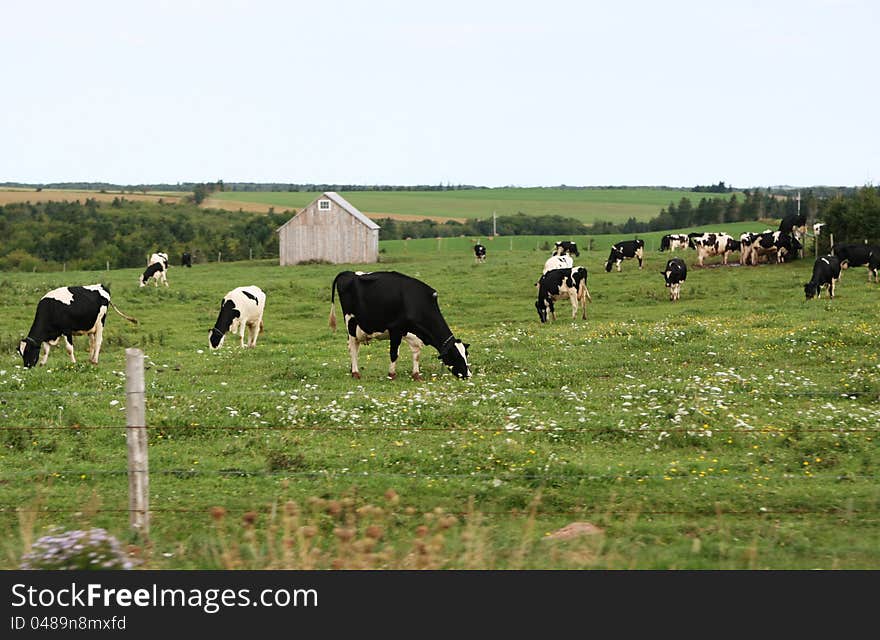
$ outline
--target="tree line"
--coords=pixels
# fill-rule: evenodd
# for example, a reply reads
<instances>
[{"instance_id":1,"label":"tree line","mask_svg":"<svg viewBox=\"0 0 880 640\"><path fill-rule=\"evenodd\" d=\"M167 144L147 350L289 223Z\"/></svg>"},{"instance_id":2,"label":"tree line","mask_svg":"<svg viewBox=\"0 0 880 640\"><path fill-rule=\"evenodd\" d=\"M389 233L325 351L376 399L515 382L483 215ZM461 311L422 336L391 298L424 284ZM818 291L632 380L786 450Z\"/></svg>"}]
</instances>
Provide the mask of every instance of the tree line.
<instances>
[{"instance_id":1,"label":"tree line","mask_svg":"<svg viewBox=\"0 0 880 640\"><path fill-rule=\"evenodd\" d=\"M141 267L151 253L158 250L167 252L173 264L179 264L182 252L190 252L196 261L216 261L219 253L224 261L278 256L278 242L275 230L290 218L290 212L266 215L199 208L193 204L137 202L118 197L111 204L94 200L33 203L17 203L0 206L0 271L59 270L63 268L89 270L104 269L108 262L112 268Z\"/></svg>"},{"instance_id":2,"label":"tree line","mask_svg":"<svg viewBox=\"0 0 880 640\"><path fill-rule=\"evenodd\" d=\"M168 252L174 265L184 251L191 253L197 261L215 261L219 253L224 261L278 256L278 239L274 231L289 219L293 212L259 214L200 208L191 202L179 203L131 201L120 195L110 203L95 200L8 204L0 207L0 271L58 270L62 268L90 270L104 269L108 262L112 268L143 267L147 256L158 249ZM746 190L741 198L735 194L728 198L703 198L695 205L687 197L662 209L658 215L646 222L632 218L621 224L598 220L590 225L576 219L556 215L532 216L525 213L497 217L494 226L500 235L574 235L634 234L750 220L777 219L799 211L795 193L775 194L758 190ZM825 238L834 233L835 242L880 242L880 194L876 188L869 186L835 193L832 197L818 197L811 191L801 194L800 208L810 221L826 222ZM379 218L380 239L468 236L490 236L494 230L492 218L465 221L403 220Z\"/></svg>"}]
</instances>

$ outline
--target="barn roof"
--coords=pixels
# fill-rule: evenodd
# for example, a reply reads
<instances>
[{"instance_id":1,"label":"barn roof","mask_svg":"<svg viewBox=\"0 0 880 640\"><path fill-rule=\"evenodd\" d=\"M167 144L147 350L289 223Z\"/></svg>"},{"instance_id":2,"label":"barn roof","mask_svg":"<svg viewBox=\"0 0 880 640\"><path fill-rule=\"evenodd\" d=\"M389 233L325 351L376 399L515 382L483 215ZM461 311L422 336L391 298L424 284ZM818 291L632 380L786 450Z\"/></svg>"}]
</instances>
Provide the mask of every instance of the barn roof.
<instances>
[{"instance_id":1,"label":"barn roof","mask_svg":"<svg viewBox=\"0 0 880 640\"><path fill-rule=\"evenodd\" d=\"M315 199L327 198L333 201L342 208L353 216L370 229L378 229L381 227L361 212L344 198L336 192L324 192L320 197ZM298 213L275 231L278 231L291 222L300 213Z\"/></svg>"}]
</instances>

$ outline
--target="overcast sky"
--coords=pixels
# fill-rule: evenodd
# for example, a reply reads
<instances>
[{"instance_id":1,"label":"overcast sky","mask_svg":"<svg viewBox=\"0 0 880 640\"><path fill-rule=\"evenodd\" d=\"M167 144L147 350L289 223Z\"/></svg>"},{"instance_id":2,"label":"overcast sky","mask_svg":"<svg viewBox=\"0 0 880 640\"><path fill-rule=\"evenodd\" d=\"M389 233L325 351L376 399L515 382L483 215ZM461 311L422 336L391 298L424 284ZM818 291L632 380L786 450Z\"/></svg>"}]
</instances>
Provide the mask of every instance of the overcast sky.
<instances>
[{"instance_id":1,"label":"overcast sky","mask_svg":"<svg viewBox=\"0 0 880 640\"><path fill-rule=\"evenodd\" d=\"M124 184L195 181L313 182L368 184L474 184L490 186L613 185L690 186L724 181L731 186L880 185L880 1L868 0L727 1L465 1L188 1L28 2L0 0L3 23L0 53L0 182L105 181Z\"/></svg>"}]
</instances>

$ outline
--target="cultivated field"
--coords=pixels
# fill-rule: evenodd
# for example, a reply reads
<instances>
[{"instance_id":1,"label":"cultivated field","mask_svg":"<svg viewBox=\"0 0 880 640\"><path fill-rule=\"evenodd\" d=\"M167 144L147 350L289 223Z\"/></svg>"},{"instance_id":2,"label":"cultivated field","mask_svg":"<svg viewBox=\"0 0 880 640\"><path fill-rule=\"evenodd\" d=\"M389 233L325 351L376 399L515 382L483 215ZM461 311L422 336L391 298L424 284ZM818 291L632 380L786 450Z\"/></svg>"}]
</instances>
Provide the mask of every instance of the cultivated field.
<instances>
[{"instance_id":1,"label":"cultivated field","mask_svg":"<svg viewBox=\"0 0 880 640\"><path fill-rule=\"evenodd\" d=\"M445 372L431 347L423 352L423 384L409 380L409 349L402 345L397 381L387 381L387 341L361 349L362 381L349 378L345 333L329 331L330 285L339 265L312 265L284 268L265 262L172 266L169 289L137 288L138 270L1 275L0 295L0 568L14 568L27 545L50 527L102 526L128 542L144 568L291 568L334 567L737 569L880 569L880 426L880 286L868 283L864 268L845 273L834 302L803 300L813 259L755 267L691 268L680 303L671 304L659 272L668 256L649 251L644 271L628 260L620 273L602 270L611 239L600 237L575 263L587 266L592 297L587 320L571 321L568 303L557 305L557 322L540 325L533 303L548 238L487 239L488 261L476 266L469 238L384 242L381 269L394 269L422 279L439 291L439 304L456 336L469 343L474 378L461 382ZM23 371L15 348L30 326L37 300L54 286L108 282L117 306L142 321L136 327L110 312L99 366L87 365L87 339L76 338L78 365L56 347L46 367ZM152 528L150 542L129 538L125 440L124 347L137 346L146 352ZM217 353L206 345L223 294L245 283L259 285L268 295L264 334L254 350L241 350L230 338ZM590 522L592 534L567 540L549 535L572 522Z\"/></svg>"},{"instance_id":2,"label":"cultivated field","mask_svg":"<svg viewBox=\"0 0 880 640\"><path fill-rule=\"evenodd\" d=\"M138 201L155 202L159 200L170 203L175 203L181 200L185 194L180 192L170 193L159 193L155 192L141 193L123 193L119 191L109 191L105 192L85 190L46 189L39 191L32 189L5 188L0 190L0 206L20 202L29 202L33 203L53 201L57 202L64 201L80 201L84 202L88 199L94 199L101 202L111 202L116 198L123 197L128 200Z\"/></svg>"},{"instance_id":3,"label":"cultivated field","mask_svg":"<svg viewBox=\"0 0 880 640\"><path fill-rule=\"evenodd\" d=\"M343 196L359 209L373 218L388 217L450 219L491 218L494 210L498 215L514 215L520 212L530 215L556 215L575 218L589 224L599 220L621 223L632 217L644 222L658 215L661 209L686 197L695 205L704 197L730 198L730 194L708 194L666 189L640 188L616 189L500 188L447 191L343 192ZM202 206L241 209L248 211L267 211L271 206L277 211L305 207L319 194L307 192L229 192L212 193Z\"/></svg>"}]
</instances>

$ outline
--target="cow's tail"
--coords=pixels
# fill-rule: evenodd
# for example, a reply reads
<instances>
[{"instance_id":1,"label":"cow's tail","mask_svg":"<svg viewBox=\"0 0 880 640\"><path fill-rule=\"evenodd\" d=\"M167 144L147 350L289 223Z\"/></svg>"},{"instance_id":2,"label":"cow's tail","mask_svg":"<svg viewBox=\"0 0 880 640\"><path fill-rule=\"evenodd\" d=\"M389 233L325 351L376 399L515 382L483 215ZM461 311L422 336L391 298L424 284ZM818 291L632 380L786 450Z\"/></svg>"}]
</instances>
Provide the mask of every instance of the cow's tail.
<instances>
[{"instance_id":1,"label":"cow's tail","mask_svg":"<svg viewBox=\"0 0 880 640\"><path fill-rule=\"evenodd\" d=\"M335 294L337 286L337 282L342 273L339 273L335 278L331 286L331 307L329 317L329 326L331 330L336 331L337 325L335 310Z\"/></svg>"},{"instance_id":2,"label":"cow's tail","mask_svg":"<svg viewBox=\"0 0 880 640\"><path fill-rule=\"evenodd\" d=\"M134 324L138 324L138 320L125 314L118 309L115 304L109 302L110 306L114 309L115 312L130 322Z\"/></svg>"}]
</instances>

